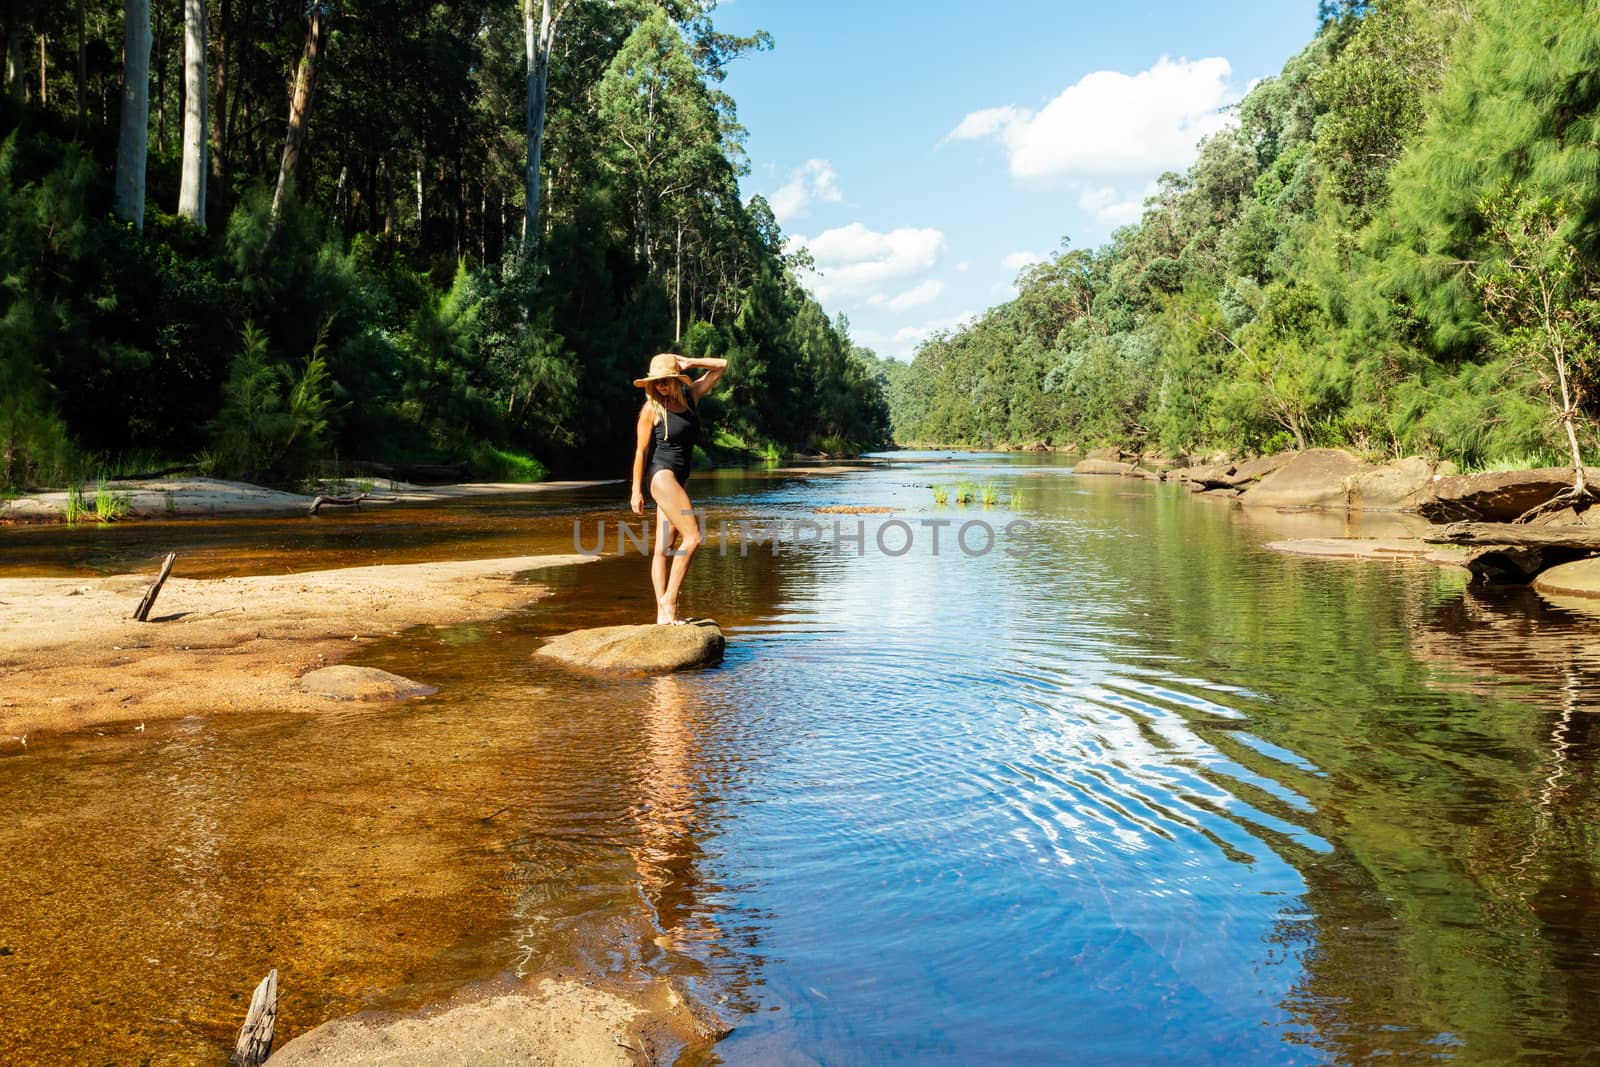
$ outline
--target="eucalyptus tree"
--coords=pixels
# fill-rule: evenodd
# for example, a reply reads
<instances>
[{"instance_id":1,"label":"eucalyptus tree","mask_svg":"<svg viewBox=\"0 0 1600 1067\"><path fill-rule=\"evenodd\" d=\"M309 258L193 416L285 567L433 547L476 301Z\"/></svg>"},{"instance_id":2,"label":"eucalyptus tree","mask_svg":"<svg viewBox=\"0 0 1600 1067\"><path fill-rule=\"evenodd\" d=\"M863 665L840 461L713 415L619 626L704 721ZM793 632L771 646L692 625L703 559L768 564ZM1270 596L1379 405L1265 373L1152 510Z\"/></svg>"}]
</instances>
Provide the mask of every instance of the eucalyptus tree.
<instances>
[{"instance_id":1,"label":"eucalyptus tree","mask_svg":"<svg viewBox=\"0 0 1600 1067\"><path fill-rule=\"evenodd\" d=\"M527 100L525 134L526 141L523 240L523 253L530 258L536 254L538 235L540 200L540 173L547 104L548 76L552 51L562 18L578 0L533 0L523 0L523 25L525 42Z\"/></svg>"},{"instance_id":2,"label":"eucalyptus tree","mask_svg":"<svg viewBox=\"0 0 1600 1067\"><path fill-rule=\"evenodd\" d=\"M332 15L332 3L314 2L307 9L308 26L295 80L286 134L272 207L273 219L281 216L284 200L297 169L316 83L318 61L324 46L326 23Z\"/></svg>"},{"instance_id":3,"label":"eucalyptus tree","mask_svg":"<svg viewBox=\"0 0 1600 1067\"><path fill-rule=\"evenodd\" d=\"M600 112L615 143L611 164L631 185L635 250L652 273L657 272L661 243L672 241L674 296L679 337L682 329L682 282L684 239L699 206L720 180L731 180L731 166L723 151L721 121L678 28L657 8L634 29L611 62L597 90Z\"/></svg>"},{"instance_id":4,"label":"eucalyptus tree","mask_svg":"<svg viewBox=\"0 0 1600 1067\"><path fill-rule=\"evenodd\" d=\"M140 233L143 229L149 113L149 66L152 41L148 0L126 0L124 26L124 68L114 200L114 209L118 218L132 223Z\"/></svg>"},{"instance_id":5,"label":"eucalyptus tree","mask_svg":"<svg viewBox=\"0 0 1600 1067\"><path fill-rule=\"evenodd\" d=\"M207 41L205 0L184 0L185 29L184 38L184 74L185 96L182 166L178 213L203 228L205 224L209 137L208 122L208 86L206 57Z\"/></svg>"}]
</instances>

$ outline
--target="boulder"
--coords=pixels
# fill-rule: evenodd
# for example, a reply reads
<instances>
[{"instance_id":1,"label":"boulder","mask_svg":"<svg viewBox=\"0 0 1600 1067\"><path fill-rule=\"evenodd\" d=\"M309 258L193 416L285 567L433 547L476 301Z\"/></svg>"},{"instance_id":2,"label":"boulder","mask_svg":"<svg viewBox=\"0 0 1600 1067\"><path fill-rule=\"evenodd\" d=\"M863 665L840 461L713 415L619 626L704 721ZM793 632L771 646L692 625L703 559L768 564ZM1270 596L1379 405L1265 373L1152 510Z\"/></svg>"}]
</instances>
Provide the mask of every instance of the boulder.
<instances>
[{"instance_id":1,"label":"boulder","mask_svg":"<svg viewBox=\"0 0 1600 1067\"><path fill-rule=\"evenodd\" d=\"M1112 459L1096 458L1086 458L1072 468L1072 473L1076 475L1098 474L1117 475L1124 475L1133 473L1135 469L1135 464Z\"/></svg>"},{"instance_id":2,"label":"boulder","mask_svg":"<svg viewBox=\"0 0 1600 1067\"><path fill-rule=\"evenodd\" d=\"M1453 465L1444 464L1421 457L1407 457L1393 463L1355 473L1348 478L1346 486L1348 505L1352 510L1395 511L1415 510L1443 466L1453 470Z\"/></svg>"},{"instance_id":3,"label":"boulder","mask_svg":"<svg viewBox=\"0 0 1600 1067\"><path fill-rule=\"evenodd\" d=\"M1351 453L1337 449L1311 449L1291 454L1287 461L1247 489L1241 498L1242 505L1256 507L1286 507L1343 508L1347 506L1346 479L1362 471L1363 463Z\"/></svg>"},{"instance_id":4,"label":"boulder","mask_svg":"<svg viewBox=\"0 0 1600 1067\"><path fill-rule=\"evenodd\" d=\"M1420 500L1417 509L1423 516L1436 523L1459 521L1511 521L1572 485L1573 470L1563 467L1435 477ZM1591 484L1600 484L1600 469L1586 467L1586 475Z\"/></svg>"},{"instance_id":5,"label":"boulder","mask_svg":"<svg viewBox=\"0 0 1600 1067\"><path fill-rule=\"evenodd\" d=\"M1600 598L1600 558L1590 558L1558 565L1540 573L1533 583L1534 589L1542 594L1573 597Z\"/></svg>"},{"instance_id":6,"label":"boulder","mask_svg":"<svg viewBox=\"0 0 1600 1067\"><path fill-rule=\"evenodd\" d=\"M1230 489L1243 487L1272 473L1290 461L1297 453L1290 452L1277 454L1243 462L1223 461L1174 471L1172 476L1179 480L1196 484L1205 489Z\"/></svg>"},{"instance_id":7,"label":"boulder","mask_svg":"<svg viewBox=\"0 0 1600 1067\"><path fill-rule=\"evenodd\" d=\"M725 638L716 623L710 620L694 620L686 625L621 625L578 630L551 639L535 653L551 657L583 669L637 673L664 673L713 665L721 660L725 646Z\"/></svg>"},{"instance_id":8,"label":"boulder","mask_svg":"<svg viewBox=\"0 0 1600 1067\"><path fill-rule=\"evenodd\" d=\"M437 692L437 687L430 686L378 669L345 665L335 665L312 671L301 677L298 684L302 690L313 695L341 701L396 701L430 695Z\"/></svg>"}]
</instances>

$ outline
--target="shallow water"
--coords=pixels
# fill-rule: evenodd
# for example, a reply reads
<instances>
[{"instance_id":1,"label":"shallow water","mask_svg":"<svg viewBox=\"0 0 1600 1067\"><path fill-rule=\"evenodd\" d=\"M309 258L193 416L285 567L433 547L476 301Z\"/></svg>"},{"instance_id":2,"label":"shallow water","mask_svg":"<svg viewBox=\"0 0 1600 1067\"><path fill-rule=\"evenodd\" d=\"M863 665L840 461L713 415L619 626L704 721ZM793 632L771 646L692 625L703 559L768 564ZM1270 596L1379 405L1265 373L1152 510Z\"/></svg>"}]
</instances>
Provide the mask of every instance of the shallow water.
<instances>
[{"instance_id":1,"label":"shallow water","mask_svg":"<svg viewBox=\"0 0 1600 1067\"><path fill-rule=\"evenodd\" d=\"M1261 515L1123 478L1074 478L1050 456L962 457L826 476L697 475L691 484L714 535L692 573L688 611L720 619L731 642L722 668L660 679L579 680L529 654L547 633L649 617L643 560L623 555L540 575L555 593L528 611L492 623L412 632L363 653L360 661L440 686L439 695L401 707L195 719L52 742L0 760L0 1057L10 1062L222 1063L253 983L280 968L283 1033L356 1009L417 1007L475 979L576 967L683 977L738 1026L715 1053L726 1062L1322 1063L1367 1060L1569 1063L1595 1057L1600 1037L1600 840L1595 782L1600 621L1521 595L1467 591L1463 574L1416 563L1308 560L1262 552L1263 541L1354 531L1345 516ZM81 573L146 566L175 542L197 572L220 574L561 551L623 515L613 488L317 520L0 532L7 573ZM742 551L739 531L719 553L718 519L821 521L822 542ZM1011 506L935 506L928 485L991 480ZM959 526L978 519L997 532L993 551L962 552ZM897 515L817 515L829 504L895 506ZM834 546L833 521L863 542Z\"/></svg>"}]
</instances>

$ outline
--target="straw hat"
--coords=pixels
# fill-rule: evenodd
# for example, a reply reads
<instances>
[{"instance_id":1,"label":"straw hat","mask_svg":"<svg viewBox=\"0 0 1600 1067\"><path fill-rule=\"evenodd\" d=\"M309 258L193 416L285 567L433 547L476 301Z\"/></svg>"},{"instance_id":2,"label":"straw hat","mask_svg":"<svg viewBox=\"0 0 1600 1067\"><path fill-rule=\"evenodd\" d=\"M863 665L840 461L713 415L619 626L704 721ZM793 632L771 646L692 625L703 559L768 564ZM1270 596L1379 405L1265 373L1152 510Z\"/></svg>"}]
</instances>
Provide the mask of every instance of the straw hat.
<instances>
[{"instance_id":1,"label":"straw hat","mask_svg":"<svg viewBox=\"0 0 1600 1067\"><path fill-rule=\"evenodd\" d=\"M691 378L677 371L677 357L670 353L660 353L652 358L647 376L634 380L633 384L637 387L645 387L652 381L668 379L677 379L685 385L692 384Z\"/></svg>"}]
</instances>

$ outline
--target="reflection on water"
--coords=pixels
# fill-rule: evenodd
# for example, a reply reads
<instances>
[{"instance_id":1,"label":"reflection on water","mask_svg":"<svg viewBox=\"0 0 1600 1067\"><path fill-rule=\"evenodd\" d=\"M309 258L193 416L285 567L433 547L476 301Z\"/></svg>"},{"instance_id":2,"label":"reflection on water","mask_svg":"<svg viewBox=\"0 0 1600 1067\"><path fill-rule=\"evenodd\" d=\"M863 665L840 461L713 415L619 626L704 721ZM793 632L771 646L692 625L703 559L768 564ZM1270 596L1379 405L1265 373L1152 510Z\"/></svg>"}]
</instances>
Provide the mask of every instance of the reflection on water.
<instances>
[{"instance_id":1,"label":"reflection on water","mask_svg":"<svg viewBox=\"0 0 1600 1067\"><path fill-rule=\"evenodd\" d=\"M933 553L926 538L897 559L870 551L879 516L865 516L869 551L703 552L684 607L721 620L731 642L722 668L670 678L579 678L531 653L546 633L650 617L645 561L634 556L541 575L553 597L497 623L408 633L361 660L441 687L438 696L397 708L186 720L124 737L87 737L0 761L5 873L0 876L0 1054L11 1063L77 1059L219 1062L249 990L270 965L282 970L286 1031L365 1006L415 1007L475 978L582 967L685 980L739 1026L716 1050L730 1064L809 1057L821 1062L1323 1063L1371 1059L1578 1062L1600 1045L1600 836L1595 783L1600 621L1524 594L1478 594L1461 574L1411 562L1328 562L1265 553L1264 540L1357 532L1346 517L1248 513L1163 486L1069 476L1047 456L905 464L838 477L707 477L700 503L714 516L810 518L825 503L898 507L897 519L1030 520L1039 552ZM570 550L571 523L621 517L602 492L359 519L315 532L243 523L191 536L190 555L221 570ZM929 484L994 480L1017 510L935 507ZM129 536L75 556L71 566L95 570L154 549ZM31 533L21 567L45 568L50 540Z\"/></svg>"}]
</instances>

